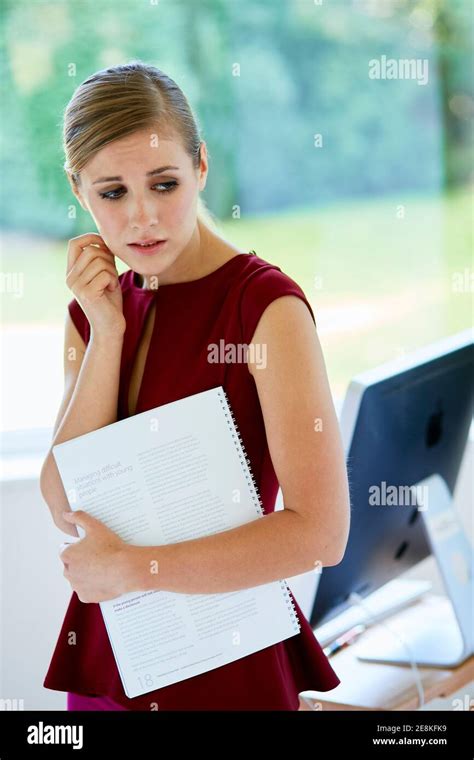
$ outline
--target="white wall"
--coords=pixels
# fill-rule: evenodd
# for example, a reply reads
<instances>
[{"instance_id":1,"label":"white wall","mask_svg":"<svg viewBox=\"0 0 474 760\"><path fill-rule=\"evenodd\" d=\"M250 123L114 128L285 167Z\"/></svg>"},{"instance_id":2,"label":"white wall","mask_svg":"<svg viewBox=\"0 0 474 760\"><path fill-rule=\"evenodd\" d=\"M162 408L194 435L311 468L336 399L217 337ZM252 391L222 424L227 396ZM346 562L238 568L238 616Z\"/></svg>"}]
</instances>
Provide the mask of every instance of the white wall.
<instances>
[{"instance_id":1,"label":"white wall","mask_svg":"<svg viewBox=\"0 0 474 760\"><path fill-rule=\"evenodd\" d=\"M65 536L53 523L49 510L41 495L37 478L4 480L1 484L1 521L0 525L1 543L1 593L2 669L0 679L0 698L22 699L24 710L65 710L66 693L45 689L42 685L60 629L72 589L62 574L63 566L59 556L59 547Z\"/></svg>"}]
</instances>

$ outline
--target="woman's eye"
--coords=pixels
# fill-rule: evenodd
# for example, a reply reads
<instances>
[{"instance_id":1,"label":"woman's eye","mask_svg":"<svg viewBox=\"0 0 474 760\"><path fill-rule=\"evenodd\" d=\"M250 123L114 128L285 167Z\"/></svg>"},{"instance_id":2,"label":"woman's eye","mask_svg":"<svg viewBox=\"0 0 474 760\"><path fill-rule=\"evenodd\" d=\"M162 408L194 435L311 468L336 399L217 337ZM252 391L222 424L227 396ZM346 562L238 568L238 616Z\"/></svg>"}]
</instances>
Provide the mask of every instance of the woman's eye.
<instances>
[{"instance_id":1,"label":"woman's eye","mask_svg":"<svg viewBox=\"0 0 474 760\"><path fill-rule=\"evenodd\" d=\"M124 191L122 188L120 188L113 190L99 193L100 197L109 200L117 200L123 195ZM164 193L169 192L173 190L177 187L178 183L175 181L170 181L168 182L155 184L152 188L161 187L165 189L159 191L160 193Z\"/></svg>"},{"instance_id":2,"label":"woman's eye","mask_svg":"<svg viewBox=\"0 0 474 760\"><path fill-rule=\"evenodd\" d=\"M157 184L152 187L163 187L166 188L160 192L168 192L174 189L179 184L175 181L168 181L170 182L160 183Z\"/></svg>"},{"instance_id":3,"label":"woman's eye","mask_svg":"<svg viewBox=\"0 0 474 760\"><path fill-rule=\"evenodd\" d=\"M111 190L113 191L108 191L103 193L101 192L99 193L100 197L109 200L117 200L120 196L121 198L121 192L123 191L117 190ZM120 195L116 195L116 193L120 193Z\"/></svg>"}]
</instances>

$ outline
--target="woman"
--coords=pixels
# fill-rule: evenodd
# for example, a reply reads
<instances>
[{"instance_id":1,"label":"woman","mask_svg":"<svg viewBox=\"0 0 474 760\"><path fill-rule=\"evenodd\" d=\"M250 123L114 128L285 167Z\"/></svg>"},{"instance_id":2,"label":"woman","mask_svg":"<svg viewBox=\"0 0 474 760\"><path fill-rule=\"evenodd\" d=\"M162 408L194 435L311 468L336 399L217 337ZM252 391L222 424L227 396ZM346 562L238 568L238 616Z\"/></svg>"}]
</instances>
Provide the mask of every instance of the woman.
<instances>
[{"instance_id":1,"label":"woman","mask_svg":"<svg viewBox=\"0 0 474 760\"><path fill-rule=\"evenodd\" d=\"M220 237L198 203L208 175L207 151L186 98L175 82L155 67L136 61L97 72L77 88L64 114L65 168L75 197L93 219L99 232L79 236L69 242L66 283L75 296L68 306L65 334L65 392L54 429L52 446L148 409L221 385L228 395L262 502L265 518L220 534L158 548L160 559L160 588L179 593L218 593L247 588L341 562L349 530L349 495L343 451L312 309L300 287L277 267L253 253L243 253ZM150 578L148 548L127 545L105 525L83 511L63 513L67 500L50 450L43 467L40 487L58 528L77 537L76 523L84 528L87 536L60 553L73 593L43 686L68 692L68 709L189 710L297 710L302 689L333 689L339 682L294 598L301 629L298 635L221 667L132 699L125 696L98 603L133 590L144 590ZM259 346L263 351L247 352L248 361L209 361L210 345ZM286 509L273 511L279 484ZM131 267L118 277L114 256Z\"/></svg>"}]
</instances>

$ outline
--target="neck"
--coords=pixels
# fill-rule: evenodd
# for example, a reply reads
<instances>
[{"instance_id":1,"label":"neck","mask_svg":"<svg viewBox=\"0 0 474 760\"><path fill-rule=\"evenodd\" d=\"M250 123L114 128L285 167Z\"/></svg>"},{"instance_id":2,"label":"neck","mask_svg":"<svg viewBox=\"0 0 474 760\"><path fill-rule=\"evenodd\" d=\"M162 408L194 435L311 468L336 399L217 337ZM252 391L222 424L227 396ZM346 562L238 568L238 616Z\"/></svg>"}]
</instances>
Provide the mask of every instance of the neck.
<instances>
[{"instance_id":1,"label":"neck","mask_svg":"<svg viewBox=\"0 0 474 760\"><path fill-rule=\"evenodd\" d=\"M206 274L206 267L209 268L210 254L214 243L218 240L217 236L198 219L192 235L185 247L176 259L162 272L152 275L140 275L141 288L145 289L156 288L156 282L163 285L184 282L197 279Z\"/></svg>"}]
</instances>

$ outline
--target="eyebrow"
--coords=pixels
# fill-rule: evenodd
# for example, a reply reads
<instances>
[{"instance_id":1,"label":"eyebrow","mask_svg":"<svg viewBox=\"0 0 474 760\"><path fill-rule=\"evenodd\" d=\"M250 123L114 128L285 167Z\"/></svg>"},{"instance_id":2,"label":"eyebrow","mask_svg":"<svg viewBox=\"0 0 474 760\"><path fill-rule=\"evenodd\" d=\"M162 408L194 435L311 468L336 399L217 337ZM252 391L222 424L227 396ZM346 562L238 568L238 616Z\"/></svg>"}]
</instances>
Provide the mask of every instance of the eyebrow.
<instances>
[{"instance_id":1,"label":"eyebrow","mask_svg":"<svg viewBox=\"0 0 474 760\"><path fill-rule=\"evenodd\" d=\"M179 167L175 166L167 165L168 166L163 166L147 172L145 176L149 177L150 176L154 176L162 173L170 169L175 170L179 170ZM92 184L95 184L112 181L121 181L124 179L120 176L111 176L109 177L102 177L94 181Z\"/></svg>"}]
</instances>

